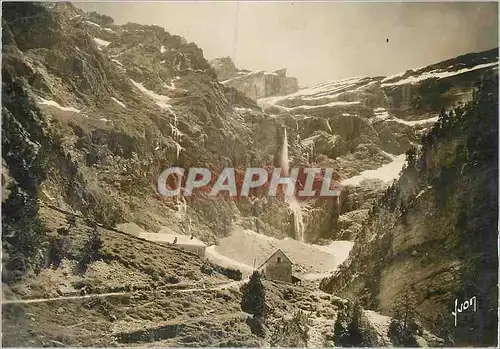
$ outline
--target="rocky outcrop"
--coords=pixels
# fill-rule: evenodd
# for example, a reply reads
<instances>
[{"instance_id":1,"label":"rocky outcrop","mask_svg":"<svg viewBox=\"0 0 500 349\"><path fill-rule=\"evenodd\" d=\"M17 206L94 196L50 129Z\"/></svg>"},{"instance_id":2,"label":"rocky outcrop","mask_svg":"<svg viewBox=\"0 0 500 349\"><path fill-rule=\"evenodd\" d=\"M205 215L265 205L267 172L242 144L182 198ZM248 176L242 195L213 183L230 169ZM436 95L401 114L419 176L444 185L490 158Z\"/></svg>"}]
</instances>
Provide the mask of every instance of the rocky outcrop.
<instances>
[{"instance_id":1,"label":"rocky outcrop","mask_svg":"<svg viewBox=\"0 0 500 349\"><path fill-rule=\"evenodd\" d=\"M67 3L6 3L2 11L2 174L5 181L2 211L4 281L11 282L39 266L47 244L42 218L50 222L54 215L38 209L40 200L114 231L117 224L132 221L144 230L157 231L164 225L179 233L190 233L210 244L230 233L235 225L258 230L263 234L279 237L295 236L293 215L286 202L276 199L262 200L257 207L251 199L221 200L201 194L186 202L160 197L155 188L158 175L169 166L207 167L216 172L225 167L235 167L241 175L243 168L279 165L277 157L284 144L283 125L287 131L290 166L334 168L334 178L345 185L339 199L301 201L305 242L345 239L356 241L351 257L333 278L322 282L323 289L361 300L365 306L390 314L392 301L408 283L417 295L419 319L430 327L450 321L449 308L454 300L478 294L483 322L472 322L474 331L451 330L456 343L492 344L496 301L496 245L488 225L496 221L497 181L495 117L497 109L490 99L498 93L491 87L453 117L438 114L441 108L472 100L475 82L497 75L498 50L467 55L392 77L362 77L330 82L299 91L297 81L282 70L271 73L239 70L226 58L210 65L196 45L159 27L134 24L116 25L110 17L84 12ZM115 253L111 243L104 256L114 256L128 273L127 265L138 266L133 254L124 259L120 251ZM424 148L408 153L409 160L397 184L390 185L402 168L406 151L422 142ZM123 249L148 247L134 240ZM160 278L153 267L147 270L157 282ZM191 338L181 344L197 342Z\"/></svg>"},{"instance_id":2,"label":"rocky outcrop","mask_svg":"<svg viewBox=\"0 0 500 349\"><path fill-rule=\"evenodd\" d=\"M212 67L215 71L219 80L224 81L229 79L233 77L237 74L238 70L230 57L224 57L220 58L217 58L209 62Z\"/></svg>"},{"instance_id":3,"label":"rocky outcrop","mask_svg":"<svg viewBox=\"0 0 500 349\"><path fill-rule=\"evenodd\" d=\"M404 104L395 97L404 86L414 84L397 78L365 77L331 82L294 92L298 86L283 70L270 73L237 70L229 59L221 59L210 66L196 45L159 27L134 24L116 25L111 18L81 11L69 4L12 4L5 8L3 39L3 83L20 88L3 97L13 102L3 110L9 111L19 123L26 129L26 137L22 137L28 150L37 142L53 141L47 161L41 161L50 175L36 183L54 204L90 215L104 223L131 221L149 230L156 230L165 224L180 232L196 227L199 237L210 243L227 233L236 222L246 222L252 214L249 203L243 200L215 205L213 198L204 197L188 202L186 215L173 200L159 198L154 187L159 173L169 166L237 167L273 165L282 140L276 136L281 125L287 128L291 166L333 167L341 182L357 176L367 177L366 181L350 181L353 192L363 193L362 204L354 204L349 195L343 195L349 204L339 203L343 207L367 206L393 178L378 178L378 169L393 169L402 154L435 122L437 110L415 108L412 115L392 113ZM493 71L491 51L458 59L456 64L446 64L448 76L437 79L447 87L448 96L459 87L469 95L472 81ZM306 218L311 224L306 228L308 240L339 236L338 215L349 212L339 210L336 203L320 203L315 215L326 213L319 230L316 219ZM260 232L276 236L287 235L291 228L288 215L268 214ZM231 81L248 87L252 81L260 86L255 95L219 82L215 74L233 75ZM12 108L23 104L36 118L37 126ZM9 170L17 163L32 163L23 152L6 163ZM444 73L440 65L416 72L421 76ZM264 207L272 212L289 212L285 202ZM21 21L13 20L20 11L30 15ZM280 94L287 95L262 98L257 103L247 95L256 97ZM462 64L475 69L459 75ZM476 64L479 56L486 57L480 65ZM20 175L10 171L16 181Z\"/></svg>"},{"instance_id":4,"label":"rocky outcrop","mask_svg":"<svg viewBox=\"0 0 500 349\"><path fill-rule=\"evenodd\" d=\"M282 69L271 72L259 71L253 72L246 70L240 70L236 68L230 57L213 59L210 64L217 74L218 78L226 86L237 89L250 98L257 99L272 96L286 95L296 92L299 88L297 79L293 77L286 77L286 69Z\"/></svg>"},{"instance_id":5,"label":"rocky outcrop","mask_svg":"<svg viewBox=\"0 0 500 349\"><path fill-rule=\"evenodd\" d=\"M417 317L421 322L454 345L473 343L490 346L496 344L497 307L498 295L497 287L498 269L496 234L498 195L498 164L496 155L498 131L498 84L496 76L483 80L474 100L447 113L441 113L439 121L423 139L421 151L408 153L406 165L399 180L385 191L383 197L371 208L367 221L358 233L350 257L333 278L322 280L321 288L348 298L360 300L365 307L390 315L395 308L397 299L408 289L414 299ZM460 303L475 296L478 300L477 312L459 313L456 327L452 315L455 299Z\"/></svg>"},{"instance_id":6,"label":"rocky outcrop","mask_svg":"<svg viewBox=\"0 0 500 349\"><path fill-rule=\"evenodd\" d=\"M416 120L415 113L421 114L430 113L441 108L448 108L459 102L472 99L472 88L475 82L491 75L492 71L498 68L498 47L484 52L470 53L417 69L410 69L403 73L381 79L381 86L387 96L387 105L390 112L408 120Z\"/></svg>"},{"instance_id":7,"label":"rocky outcrop","mask_svg":"<svg viewBox=\"0 0 500 349\"><path fill-rule=\"evenodd\" d=\"M4 8L3 73L4 121L4 135L11 134L17 139L3 138L5 149L13 147L11 152L3 157L14 180L21 181L23 175L34 199L40 191L54 205L81 212L109 225L129 221L134 222L147 230L155 231L165 224L178 232L196 228L197 236L208 242L214 242L217 235L227 231L242 213L233 201L215 205L213 198L203 198L187 203L187 213L170 199L160 199L155 188L158 175L172 165L209 167L246 166L249 161L266 161L271 164L276 143L273 139L276 125L252 100L220 84L210 66L197 46L156 26L129 24L118 26L109 18L92 13L88 14L68 4L23 3L10 5ZM38 166L37 155L47 177L28 182L24 173L44 174L41 168L12 171L20 165ZM271 132L263 146L256 139ZM20 12L28 15L23 21L15 20ZM273 235L273 224L266 232Z\"/></svg>"}]
</instances>

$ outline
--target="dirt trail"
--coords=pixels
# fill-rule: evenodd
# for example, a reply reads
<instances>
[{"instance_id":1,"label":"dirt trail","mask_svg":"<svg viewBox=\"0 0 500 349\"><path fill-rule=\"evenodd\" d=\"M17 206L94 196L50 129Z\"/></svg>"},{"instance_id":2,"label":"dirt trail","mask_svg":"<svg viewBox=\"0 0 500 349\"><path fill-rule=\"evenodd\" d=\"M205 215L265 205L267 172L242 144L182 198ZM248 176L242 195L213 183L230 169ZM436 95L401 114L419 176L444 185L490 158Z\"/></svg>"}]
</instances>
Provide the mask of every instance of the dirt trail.
<instances>
[{"instance_id":1,"label":"dirt trail","mask_svg":"<svg viewBox=\"0 0 500 349\"><path fill-rule=\"evenodd\" d=\"M201 288L190 288L177 290L174 292L180 293L184 293L197 292L211 290L222 290L230 288L238 287L242 285L247 282L248 282L248 278L243 280L230 282L228 283L224 283L213 287Z\"/></svg>"},{"instance_id":2,"label":"dirt trail","mask_svg":"<svg viewBox=\"0 0 500 349\"><path fill-rule=\"evenodd\" d=\"M89 294L77 296L65 296L49 298L27 299L2 300L2 305L9 304L23 304L38 303L54 301L63 300L85 299L94 298L109 297L122 295L134 293L139 291L135 291L133 292L115 292L96 294Z\"/></svg>"},{"instance_id":3,"label":"dirt trail","mask_svg":"<svg viewBox=\"0 0 500 349\"><path fill-rule=\"evenodd\" d=\"M166 289L164 288L157 288L159 289L147 290L124 291L118 292L114 292L95 294L78 295L70 296L65 296L48 298L28 299L22 299L6 300L2 299L2 305L7 304L22 304L39 303L55 301L66 300L100 298L117 296L126 295L131 295L137 293L153 293ZM240 286L248 280L242 280L240 281L234 281L220 284L215 286L203 288L196 288L176 289L171 292L173 293L181 293L200 292L214 290L221 290Z\"/></svg>"}]
</instances>

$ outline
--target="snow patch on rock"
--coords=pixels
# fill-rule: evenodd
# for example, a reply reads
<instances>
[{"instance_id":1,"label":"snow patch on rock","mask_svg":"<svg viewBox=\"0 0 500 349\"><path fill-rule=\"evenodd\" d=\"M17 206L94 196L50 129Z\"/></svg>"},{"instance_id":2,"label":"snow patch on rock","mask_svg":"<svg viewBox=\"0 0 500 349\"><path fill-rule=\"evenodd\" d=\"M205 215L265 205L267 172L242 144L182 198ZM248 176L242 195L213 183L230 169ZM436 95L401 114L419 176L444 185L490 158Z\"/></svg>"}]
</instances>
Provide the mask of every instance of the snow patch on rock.
<instances>
[{"instance_id":1,"label":"snow patch on rock","mask_svg":"<svg viewBox=\"0 0 500 349\"><path fill-rule=\"evenodd\" d=\"M406 159L405 153L397 156L390 154L393 160L393 161L387 164L383 165L377 169L373 170L366 170L357 175L347 179L341 182L342 185L358 186L363 180L372 179L378 179L388 183L392 182L398 178Z\"/></svg>"},{"instance_id":2,"label":"snow patch on rock","mask_svg":"<svg viewBox=\"0 0 500 349\"><path fill-rule=\"evenodd\" d=\"M388 83L384 83L380 86L384 87L388 87L401 85L408 84L415 84L427 79L433 78L440 79L462 74L465 73L476 70L481 69L497 66L499 62L494 62L490 63L481 64L470 68L463 68L456 71L446 71L434 70L429 72L425 72L419 75L415 76L411 76L405 79L395 82Z\"/></svg>"},{"instance_id":3,"label":"snow patch on rock","mask_svg":"<svg viewBox=\"0 0 500 349\"><path fill-rule=\"evenodd\" d=\"M126 108L125 104L113 97L111 97L112 100L119 105L124 108Z\"/></svg>"},{"instance_id":4,"label":"snow patch on rock","mask_svg":"<svg viewBox=\"0 0 500 349\"><path fill-rule=\"evenodd\" d=\"M171 98L167 96L161 95L158 94L145 88L142 83L135 82L134 80L130 79L133 84L141 91L147 95L155 101L157 105L161 107L163 109L169 109L173 106L167 103Z\"/></svg>"},{"instance_id":5,"label":"snow patch on rock","mask_svg":"<svg viewBox=\"0 0 500 349\"><path fill-rule=\"evenodd\" d=\"M102 47L107 47L111 42L101 39L97 38L94 37L93 39L96 43L99 49L101 50Z\"/></svg>"},{"instance_id":6,"label":"snow patch on rock","mask_svg":"<svg viewBox=\"0 0 500 349\"><path fill-rule=\"evenodd\" d=\"M80 110L73 107L64 107L60 105L56 102L52 100L46 100L41 97L39 97L41 101L39 103L43 105L46 105L58 108L59 109L64 111L68 111L76 113L80 113Z\"/></svg>"},{"instance_id":7,"label":"snow patch on rock","mask_svg":"<svg viewBox=\"0 0 500 349\"><path fill-rule=\"evenodd\" d=\"M392 121L400 123L411 126L420 125L430 123L434 123L438 121L438 116L430 118L421 120L409 121L403 120L395 117L387 121Z\"/></svg>"},{"instance_id":8,"label":"snow patch on rock","mask_svg":"<svg viewBox=\"0 0 500 349\"><path fill-rule=\"evenodd\" d=\"M84 21L83 22L99 28L101 28L101 26L100 25L96 23L91 21L86 20ZM73 17L74 18L77 16Z\"/></svg>"},{"instance_id":9,"label":"snow patch on rock","mask_svg":"<svg viewBox=\"0 0 500 349\"><path fill-rule=\"evenodd\" d=\"M123 64L117 60L116 59L112 59L113 62L123 67Z\"/></svg>"}]
</instances>

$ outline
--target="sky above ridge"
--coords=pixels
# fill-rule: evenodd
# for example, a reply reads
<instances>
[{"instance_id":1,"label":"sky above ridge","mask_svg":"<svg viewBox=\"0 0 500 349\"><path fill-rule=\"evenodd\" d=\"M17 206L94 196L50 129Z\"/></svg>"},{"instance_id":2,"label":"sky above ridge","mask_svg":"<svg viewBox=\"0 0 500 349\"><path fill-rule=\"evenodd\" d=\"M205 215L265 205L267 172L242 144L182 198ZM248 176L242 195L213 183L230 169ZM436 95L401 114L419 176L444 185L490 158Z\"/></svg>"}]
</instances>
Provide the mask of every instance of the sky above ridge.
<instances>
[{"instance_id":1,"label":"sky above ridge","mask_svg":"<svg viewBox=\"0 0 500 349\"><path fill-rule=\"evenodd\" d=\"M498 46L498 4L494 2L486 3L444 3L296 2L153 2L94 2L87 1L72 3L85 11L95 11L113 17L117 25L131 22L163 26L169 33L180 35L199 46L208 60L218 57L231 56L237 67L253 70L274 70L287 67L287 75L297 77L301 86L309 86L325 81L357 76L391 75L412 68L417 68L465 53L486 50Z\"/></svg>"}]
</instances>

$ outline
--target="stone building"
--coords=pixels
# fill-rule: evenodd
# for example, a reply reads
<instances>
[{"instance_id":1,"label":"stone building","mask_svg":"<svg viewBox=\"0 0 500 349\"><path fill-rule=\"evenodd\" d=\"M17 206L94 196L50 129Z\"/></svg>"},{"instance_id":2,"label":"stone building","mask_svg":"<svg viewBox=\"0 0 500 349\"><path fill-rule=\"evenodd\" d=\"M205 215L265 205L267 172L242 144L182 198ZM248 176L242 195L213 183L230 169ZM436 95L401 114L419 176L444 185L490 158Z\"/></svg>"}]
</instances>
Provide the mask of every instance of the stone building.
<instances>
[{"instance_id":1,"label":"stone building","mask_svg":"<svg viewBox=\"0 0 500 349\"><path fill-rule=\"evenodd\" d=\"M267 260L258 267L258 271L264 275L266 279L279 281L292 282L292 271L293 263L285 254L281 249L279 249L271 255Z\"/></svg>"}]
</instances>

